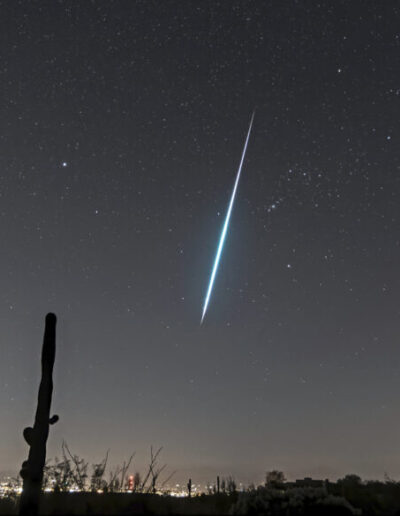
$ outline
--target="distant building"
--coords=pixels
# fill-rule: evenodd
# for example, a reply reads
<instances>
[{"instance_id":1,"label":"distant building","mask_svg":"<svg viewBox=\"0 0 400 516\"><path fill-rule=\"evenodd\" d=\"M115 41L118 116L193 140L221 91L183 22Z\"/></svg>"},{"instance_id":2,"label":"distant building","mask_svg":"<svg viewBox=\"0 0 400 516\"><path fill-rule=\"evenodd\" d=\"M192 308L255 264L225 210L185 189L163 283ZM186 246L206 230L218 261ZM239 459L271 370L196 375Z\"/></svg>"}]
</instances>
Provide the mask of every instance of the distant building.
<instances>
[{"instance_id":1,"label":"distant building","mask_svg":"<svg viewBox=\"0 0 400 516\"><path fill-rule=\"evenodd\" d=\"M318 488L325 487L327 482L326 480L314 479L310 477L304 477L306 478L294 480L296 481L294 482L290 482L285 485L290 484L292 488L293 487L307 487Z\"/></svg>"}]
</instances>

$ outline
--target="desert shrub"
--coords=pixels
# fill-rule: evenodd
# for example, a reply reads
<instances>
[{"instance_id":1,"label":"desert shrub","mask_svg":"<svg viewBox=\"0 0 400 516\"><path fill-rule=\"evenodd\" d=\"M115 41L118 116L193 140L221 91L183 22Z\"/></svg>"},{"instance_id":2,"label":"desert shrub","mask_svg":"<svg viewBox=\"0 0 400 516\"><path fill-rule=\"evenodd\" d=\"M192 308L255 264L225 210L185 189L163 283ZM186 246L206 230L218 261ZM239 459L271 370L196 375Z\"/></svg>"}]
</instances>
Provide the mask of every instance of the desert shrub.
<instances>
[{"instance_id":1,"label":"desert shrub","mask_svg":"<svg viewBox=\"0 0 400 516\"><path fill-rule=\"evenodd\" d=\"M237 501L231 508L231 514L242 515L295 516L308 516L320 514L336 516L357 514L357 511L343 498L337 496L329 495L324 488L296 488L285 490L281 490L270 488L259 488L253 491L240 493Z\"/></svg>"},{"instance_id":2,"label":"desert shrub","mask_svg":"<svg viewBox=\"0 0 400 516\"><path fill-rule=\"evenodd\" d=\"M9 496L9 497L0 498L0 515L7 515L16 514L17 512L17 497L13 496Z\"/></svg>"}]
</instances>

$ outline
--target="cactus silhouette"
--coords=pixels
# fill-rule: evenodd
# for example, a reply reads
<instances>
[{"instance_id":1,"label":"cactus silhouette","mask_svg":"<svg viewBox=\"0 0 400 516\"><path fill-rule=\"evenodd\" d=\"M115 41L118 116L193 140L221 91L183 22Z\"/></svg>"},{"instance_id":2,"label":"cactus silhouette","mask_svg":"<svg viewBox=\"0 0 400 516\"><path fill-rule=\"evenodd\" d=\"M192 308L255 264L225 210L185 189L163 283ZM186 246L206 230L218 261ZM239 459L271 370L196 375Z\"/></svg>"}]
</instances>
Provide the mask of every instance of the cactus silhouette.
<instances>
[{"instance_id":1,"label":"cactus silhouette","mask_svg":"<svg viewBox=\"0 0 400 516\"><path fill-rule=\"evenodd\" d=\"M189 480L187 484L188 494L189 497L191 497L192 483L192 481L190 477Z\"/></svg>"},{"instance_id":2,"label":"cactus silhouette","mask_svg":"<svg viewBox=\"0 0 400 516\"><path fill-rule=\"evenodd\" d=\"M20 500L19 513L22 516L36 516L38 513L41 489L43 477L43 470L46 458L46 445L49 432L49 425L56 423L59 419L57 415L53 415L50 419L50 411L53 387L52 375L55 358L56 331L56 316L50 312L46 317L41 362L41 379L39 390L37 408L33 427L24 428L23 435L29 447L29 451L28 460L24 461L20 473L23 480L23 488Z\"/></svg>"}]
</instances>

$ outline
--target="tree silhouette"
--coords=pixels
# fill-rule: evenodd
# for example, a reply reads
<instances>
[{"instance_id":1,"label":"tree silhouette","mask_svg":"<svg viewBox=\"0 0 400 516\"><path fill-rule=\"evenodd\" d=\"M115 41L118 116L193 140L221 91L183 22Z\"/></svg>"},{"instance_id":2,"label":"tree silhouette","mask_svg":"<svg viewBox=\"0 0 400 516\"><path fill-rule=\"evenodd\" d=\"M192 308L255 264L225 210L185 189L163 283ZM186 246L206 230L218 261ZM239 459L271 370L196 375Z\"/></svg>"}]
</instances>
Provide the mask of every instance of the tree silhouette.
<instances>
[{"instance_id":1,"label":"tree silhouette","mask_svg":"<svg viewBox=\"0 0 400 516\"><path fill-rule=\"evenodd\" d=\"M282 486L282 485L286 480L284 473L280 471L276 470L273 470L266 473L266 475L265 486L270 487L276 488Z\"/></svg>"}]
</instances>

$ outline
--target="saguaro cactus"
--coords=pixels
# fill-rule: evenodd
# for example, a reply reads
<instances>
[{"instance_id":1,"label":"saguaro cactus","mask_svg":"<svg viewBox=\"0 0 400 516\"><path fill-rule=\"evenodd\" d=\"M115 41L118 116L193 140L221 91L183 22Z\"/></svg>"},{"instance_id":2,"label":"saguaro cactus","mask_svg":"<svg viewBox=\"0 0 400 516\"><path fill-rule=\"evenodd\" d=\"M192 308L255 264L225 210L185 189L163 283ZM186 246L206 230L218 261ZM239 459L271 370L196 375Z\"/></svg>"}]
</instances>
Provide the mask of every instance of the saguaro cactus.
<instances>
[{"instance_id":1,"label":"saguaro cactus","mask_svg":"<svg viewBox=\"0 0 400 516\"><path fill-rule=\"evenodd\" d=\"M192 485L192 481L190 477L189 480L187 484L188 493L188 497L191 497Z\"/></svg>"},{"instance_id":2,"label":"saguaro cactus","mask_svg":"<svg viewBox=\"0 0 400 516\"><path fill-rule=\"evenodd\" d=\"M42 351L41 364L42 374L39 388L38 401L34 424L33 428L31 427L24 428L23 435L29 447L29 451L28 460L23 462L20 474L23 479L23 489L20 500L19 510L19 514L23 516L36 516L38 512L41 489L43 476L43 470L46 458L46 445L49 432L49 425L57 422L59 418L56 414L50 418L50 410L52 397L53 385L52 375L55 358L56 336L56 316L50 312L46 317L44 337Z\"/></svg>"}]
</instances>

